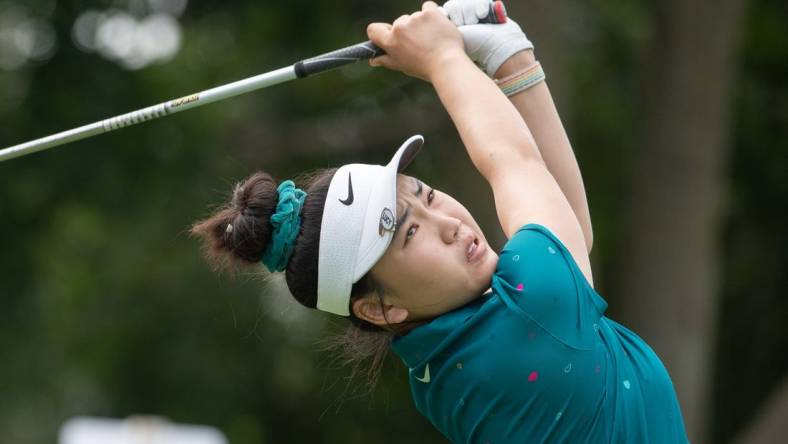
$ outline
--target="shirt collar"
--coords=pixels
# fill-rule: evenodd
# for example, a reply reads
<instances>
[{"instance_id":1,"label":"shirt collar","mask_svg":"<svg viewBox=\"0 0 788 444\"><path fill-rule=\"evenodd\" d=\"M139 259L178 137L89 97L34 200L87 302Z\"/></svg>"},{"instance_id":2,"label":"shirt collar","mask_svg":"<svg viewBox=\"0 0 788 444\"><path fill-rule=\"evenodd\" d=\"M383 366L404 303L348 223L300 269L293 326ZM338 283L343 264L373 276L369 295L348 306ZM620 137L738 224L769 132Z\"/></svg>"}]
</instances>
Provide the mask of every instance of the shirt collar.
<instances>
[{"instance_id":1,"label":"shirt collar","mask_svg":"<svg viewBox=\"0 0 788 444\"><path fill-rule=\"evenodd\" d=\"M410 368L415 368L428 361L437 353L447 346L462 329L460 327L472 316L478 311L490 295L486 294L477 298L464 306L439 316L428 323L415 328L405 335L395 338L392 343L392 349L403 361Z\"/></svg>"}]
</instances>

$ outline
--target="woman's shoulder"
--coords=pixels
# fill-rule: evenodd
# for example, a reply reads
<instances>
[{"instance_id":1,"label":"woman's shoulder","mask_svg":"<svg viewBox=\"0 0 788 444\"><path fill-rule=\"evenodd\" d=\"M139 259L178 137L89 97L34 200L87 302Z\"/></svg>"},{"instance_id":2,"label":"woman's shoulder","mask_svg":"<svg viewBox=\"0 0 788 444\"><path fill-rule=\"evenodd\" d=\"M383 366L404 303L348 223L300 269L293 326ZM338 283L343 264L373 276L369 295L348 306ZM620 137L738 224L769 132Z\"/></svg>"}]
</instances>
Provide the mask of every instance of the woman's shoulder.
<instances>
[{"instance_id":1,"label":"woman's shoulder","mask_svg":"<svg viewBox=\"0 0 788 444\"><path fill-rule=\"evenodd\" d=\"M511 310L519 313L528 320L534 321L553 336L568 345L578 348L588 348L593 342L595 333L591 327L605 312L608 304L596 292L587 281L563 243L543 225L527 224L516 232L502 249L496 271L493 277L493 288Z\"/></svg>"},{"instance_id":2,"label":"woman's shoulder","mask_svg":"<svg viewBox=\"0 0 788 444\"><path fill-rule=\"evenodd\" d=\"M544 271L548 269L554 273L558 273L566 277L578 268L564 244L545 226L537 224L527 224L514 233L503 247L499 255L499 261L496 268L497 274L509 275L527 271L533 273L539 270Z\"/></svg>"}]
</instances>

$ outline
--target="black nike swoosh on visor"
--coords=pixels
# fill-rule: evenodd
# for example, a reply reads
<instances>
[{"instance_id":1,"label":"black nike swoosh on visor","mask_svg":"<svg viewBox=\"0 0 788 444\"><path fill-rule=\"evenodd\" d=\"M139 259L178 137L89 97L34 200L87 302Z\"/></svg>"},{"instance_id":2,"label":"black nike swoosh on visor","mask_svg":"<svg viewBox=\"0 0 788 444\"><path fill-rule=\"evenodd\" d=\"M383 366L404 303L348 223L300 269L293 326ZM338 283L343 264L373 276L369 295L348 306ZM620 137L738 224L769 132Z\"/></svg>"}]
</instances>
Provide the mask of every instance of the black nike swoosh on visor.
<instances>
[{"instance_id":1,"label":"black nike swoosh on visor","mask_svg":"<svg viewBox=\"0 0 788 444\"><path fill-rule=\"evenodd\" d=\"M348 206L352 205L354 198L351 175L349 172L348 177L348 197L345 199L339 199L340 202L345 205Z\"/></svg>"}]
</instances>

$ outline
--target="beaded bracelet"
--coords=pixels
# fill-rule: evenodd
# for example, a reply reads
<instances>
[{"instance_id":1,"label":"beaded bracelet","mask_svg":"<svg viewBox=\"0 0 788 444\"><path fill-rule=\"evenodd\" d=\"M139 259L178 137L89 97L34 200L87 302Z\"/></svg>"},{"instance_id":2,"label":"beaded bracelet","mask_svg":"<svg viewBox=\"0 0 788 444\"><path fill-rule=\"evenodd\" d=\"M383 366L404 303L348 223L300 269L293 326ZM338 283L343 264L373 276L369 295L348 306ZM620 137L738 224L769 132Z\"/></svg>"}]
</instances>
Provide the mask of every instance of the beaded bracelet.
<instances>
[{"instance_id":1,"label":"beaded bracelet","mask_svg":"<svg viewBox=\"0 0 788 444\"><path fill-rule=\"evenodd\" d=\"M504 93L507 96L511 96L529 88L546 79L546 76L539 62L536 62L520 71L501 79L496 79L495 82Z\"/></svg>"}]
</instances>

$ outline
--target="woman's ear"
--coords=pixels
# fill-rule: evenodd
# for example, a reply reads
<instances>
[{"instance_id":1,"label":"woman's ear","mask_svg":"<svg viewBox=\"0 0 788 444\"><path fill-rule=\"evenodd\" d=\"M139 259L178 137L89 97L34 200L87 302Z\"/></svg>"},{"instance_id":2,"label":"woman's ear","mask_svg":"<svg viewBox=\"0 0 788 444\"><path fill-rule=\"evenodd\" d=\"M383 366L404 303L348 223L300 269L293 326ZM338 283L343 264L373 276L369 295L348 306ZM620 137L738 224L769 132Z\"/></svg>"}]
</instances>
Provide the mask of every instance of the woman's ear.
<instances>
[{"instance_id":1,"label":"woman's ear","mask_svg":"<svg viewBox=\"0 0 788 444\"><path fill-rule=\"evenodd\" d=\"M364 296L353 301L352 305L352 309L354 313L358 318L379 326L383 327L389 324L397 324L406 320L408 315L407 309L390 305L384 304L382 299L376 294Z\"/></svg>"}]
</instances>

